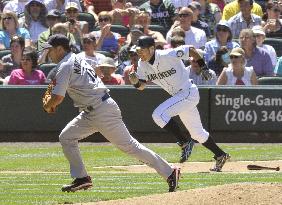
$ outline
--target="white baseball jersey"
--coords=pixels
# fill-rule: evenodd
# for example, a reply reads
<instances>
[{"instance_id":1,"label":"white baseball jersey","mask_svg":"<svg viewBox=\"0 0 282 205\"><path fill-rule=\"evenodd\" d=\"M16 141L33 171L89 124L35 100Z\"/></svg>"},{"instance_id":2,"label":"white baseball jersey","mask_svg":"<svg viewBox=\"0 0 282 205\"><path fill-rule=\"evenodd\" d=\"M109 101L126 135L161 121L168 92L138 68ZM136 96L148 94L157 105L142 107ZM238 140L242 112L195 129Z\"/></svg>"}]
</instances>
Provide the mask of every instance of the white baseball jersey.
<instances>
[{"instance_id":1,"label":"white baseball jersey","mask_svg":"<svg viewBox=\"0 0 282 205\"><path fill-rule=\"evenodd\" d=\"M95 105L100 102L101 97L109 90L105 86L101 80L96 74L94 70L86 61L76 55L76 54L70 53L63 58L57 66L58 70L55 76L55 86L53 90L53 94L65 96L66 91L74 102L74 106L83 109L90 105Z\"/></svg>"},{"instance_id":2,"label":"white baseball jersey","mask_svg":"<svg viewBox=\"0 0 282 205\"><path fill-rule=\"evenodd\" d=\"M189 45L185 45L173 49L161 50L155 50L155 60L153 66L148 62L143 61L139 60L138 65L137 74L140 80L151 81L160 86L165 90L171 95L175 95L177 93L182 89L191 87L192 84L189 79L189 73L183 64L182 59L186 61L189 57Z\"/></svg>"}]
</instances>

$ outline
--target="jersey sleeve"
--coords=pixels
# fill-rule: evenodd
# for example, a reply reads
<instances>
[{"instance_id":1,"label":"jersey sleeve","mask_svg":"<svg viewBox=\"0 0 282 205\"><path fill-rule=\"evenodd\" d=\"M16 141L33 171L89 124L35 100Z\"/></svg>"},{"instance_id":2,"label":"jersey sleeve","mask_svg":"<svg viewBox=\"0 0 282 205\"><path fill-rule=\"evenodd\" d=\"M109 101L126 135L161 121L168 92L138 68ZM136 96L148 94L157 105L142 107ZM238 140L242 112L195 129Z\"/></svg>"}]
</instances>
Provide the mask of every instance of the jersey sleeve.
<instances>
[{"instance_id":1,"label":"jersey sleeve","mask_svg":"<svg viewBox=\"0 0 282 205\"><path fill-rule=\"evenodd\" d=\"M58 95L65 97L66 92L69 84L72 72L71 65L69 65L64 63L62 64L61 64L55 76L55 85L52 93Z\"/></svg>"},{"instance_id":2,"label":"jersey sleeve","mask_svg":"<svg viewBox=\"0 0 282 205\"><path fill-rule=\"evenodd\" d=\"M161 59L162 57L165 58L169 56L170 57L176 58L184 60L188 60L189 58L189 48L192 46L188 45L182 45L184 46L180 46L176 48L163 50L159 50L158 55L159 55Z\"/></svg>"}]
</instances>

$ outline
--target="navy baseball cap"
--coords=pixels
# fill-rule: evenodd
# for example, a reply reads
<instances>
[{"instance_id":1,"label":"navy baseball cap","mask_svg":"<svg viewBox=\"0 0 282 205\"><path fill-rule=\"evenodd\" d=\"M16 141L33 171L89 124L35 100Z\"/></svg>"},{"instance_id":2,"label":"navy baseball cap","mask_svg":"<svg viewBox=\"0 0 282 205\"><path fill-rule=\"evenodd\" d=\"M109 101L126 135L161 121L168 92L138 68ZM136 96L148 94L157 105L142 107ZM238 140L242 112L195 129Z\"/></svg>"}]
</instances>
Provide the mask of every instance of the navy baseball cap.
<instances>
[{"instance_id":1,"label":"navy baseball cap","mask_svg":"<svg viewBox=\"0 0 282 205\"><path fill-rule=\"evenodd\" d=\"M47 42L42 45L43 49L47 49L53 47L61 46L67 50L71 49L70 48L70 43L69 39L64 35L62 34L55 34L49 37Z\"/></svg>"},{"instance_id":2,"label":"navy baseball cap","mask_svg":"<svg viewBox=\"0 0 282 205\"><path fill-rule=\"evenodd\" d=\"M137 47L144 48L148 48L152 46L155 46L155 43L154 38L153 38L149 36L141 36L137 41Z\"/></svg>"}]
</instances>

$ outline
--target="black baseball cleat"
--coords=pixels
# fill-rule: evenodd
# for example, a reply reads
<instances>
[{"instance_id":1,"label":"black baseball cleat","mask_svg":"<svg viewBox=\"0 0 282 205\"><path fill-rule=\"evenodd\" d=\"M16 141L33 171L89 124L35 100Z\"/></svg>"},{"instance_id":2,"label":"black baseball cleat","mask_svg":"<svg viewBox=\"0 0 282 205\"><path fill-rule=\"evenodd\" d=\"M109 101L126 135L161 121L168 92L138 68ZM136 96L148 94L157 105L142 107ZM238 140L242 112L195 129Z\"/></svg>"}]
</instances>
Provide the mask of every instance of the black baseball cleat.
<instances>
[{"instance_id":1,"label":"black baseball cleat","mask_svg":"<svg viewBox=\"0 0 282 205\"><path fill-rule=\"evenodd\" d=\"M214 156L215 161L216 159L216 163L214 167L215 168L211 168L210 171L219 172L221 172L222 167L223 167L227 160L228 160L232 157L227 153L222 154L224 155L218 157Z\"/></svg>"},{"instance_id":2,"label":"black baseball cleat","mask_svg":"<svg viewBox=\"0 0 282 205\"><path fill-rule=\"evenodd\" d=\"M173 170L172 174L167 178L167 182L169 186L169 192L175 192L178 187L178 183L180 175L180 168L175 167Z\"/></svg>"},{"instance_id":3,"label":"black baseball cleat","mask_svg":"<svg viewBox=\"0 0 282 205\"><path fill-rule=\"evenodd\" d=\"M78 178L77 178L69 185L64 185L61 190L64 192L75 192L79 190L83 190L82 189L86 190L92 187L93 186L92 181L90 176L86 176L88 177Z\"/></svg>"},{"instance_id":4,"label":"black baseball cleat","mask_svg":"<svg viewBox=\"0 0 282 205\"><path fill-rule=\"evenodd\" d=\"M178 144L181 146L182 151L180 159L180 161L178 162L183 163L186 161L187 161L191 154L194 146L194 142L191 138L190 140L182 145Z\"/></svg>"}]
</instances>

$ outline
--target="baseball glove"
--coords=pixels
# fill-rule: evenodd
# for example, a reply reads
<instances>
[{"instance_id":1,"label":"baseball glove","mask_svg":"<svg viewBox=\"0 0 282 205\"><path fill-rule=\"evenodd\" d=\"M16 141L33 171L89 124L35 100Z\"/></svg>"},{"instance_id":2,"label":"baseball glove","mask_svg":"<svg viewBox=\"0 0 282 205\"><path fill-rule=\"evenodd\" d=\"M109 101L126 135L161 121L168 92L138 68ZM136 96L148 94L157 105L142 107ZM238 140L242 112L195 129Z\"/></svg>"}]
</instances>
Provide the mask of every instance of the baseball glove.
<instances>
[{"instance_id":1,"label":"baseball glove","mask_svg":"<svg viewBox=\"0 0 282 205\"><path fill-rule=\"evenodd\" d=\"M138 83L139 81L139 80L138 76L136 72L131 72L129 75L129 82L130 80L131 84L133 84L133 85Z\"/></svg>"},{"instance_id":2,"label":"baseball glove","mask_svg":"<svg viewBox=\"0 0 282 205\"><path fill-rule=\"evenodd\" d=\"M47 89L44 94L42 98L43 105L43 109L45 110L44 108L50 99L52 95L52 92L54 85L52 82L48 85Z\"/></svg>"}]
</instances>

